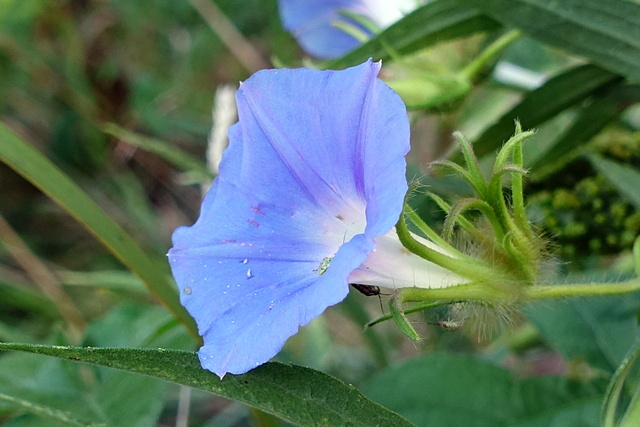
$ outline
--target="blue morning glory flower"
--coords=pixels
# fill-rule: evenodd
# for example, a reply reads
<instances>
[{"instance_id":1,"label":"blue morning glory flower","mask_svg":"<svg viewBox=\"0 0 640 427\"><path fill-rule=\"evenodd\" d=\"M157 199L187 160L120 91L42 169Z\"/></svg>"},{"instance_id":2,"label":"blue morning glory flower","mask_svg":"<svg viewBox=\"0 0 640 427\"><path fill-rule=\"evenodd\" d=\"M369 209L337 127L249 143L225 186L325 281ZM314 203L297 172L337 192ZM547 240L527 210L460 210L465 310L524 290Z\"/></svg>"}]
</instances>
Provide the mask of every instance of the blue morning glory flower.
<instances>
[{"instance_id":1,"label":"blue morning glory flower","mask_svg":"<svg viewBox=\"0 0 640 427\"><path fill-rule=\"evenodd\" d=\"M446 271L406 251L398 240L393 227L400 215L407 187L404 156L409 151L409 126L404 105L399 97L377 77L381 64L369 62L343 71L320 71L304 69L260 71L243 83L237 93L239 122L229 130L230 144L223 156L218 177L203 202L200 217L193 226L175 230L169 260L181 293L181 301L195 319L205 343L198 353L203 367L222 377L226 373L243 373L267 361L280 350L288 338L330 306L339 302L347 295L350 281L390 287L411 286L447 286L454 278Z\"/></svg>"},{"instance_id":2,"label":"blue morning glory flower","mask_svg":"<svg viewBox=\"0 0 640 427\"><path fill-rule=\"evenodd\" d=\"M348 27L365 38L370 38L373 34L372 29L362 25L352 18L343 13L346 12L359 15L369 21L375 27L382 29L399 19L414 8L417 4L416 0L279 0L280 13L284 28L293 34L306 52L320 59L330 59L339 57L358 46L363 41L351 33L347 32L341 25Z\"/></svg>"}]
</instances>

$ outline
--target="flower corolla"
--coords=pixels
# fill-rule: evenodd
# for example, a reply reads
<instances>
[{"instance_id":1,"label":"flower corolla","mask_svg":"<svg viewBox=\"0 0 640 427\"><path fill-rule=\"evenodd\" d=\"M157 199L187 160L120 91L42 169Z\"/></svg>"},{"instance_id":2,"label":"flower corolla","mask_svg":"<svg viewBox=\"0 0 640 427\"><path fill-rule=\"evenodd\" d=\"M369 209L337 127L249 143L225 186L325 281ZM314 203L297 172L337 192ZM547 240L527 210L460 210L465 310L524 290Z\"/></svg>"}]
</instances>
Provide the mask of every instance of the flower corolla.
<instances>
[{"instance_id":1,"label":"flower corolla","mask_svg":"<svg viewBox=\"0 0 640 427\"><path fill-rule=\"evenodd\" d=\"M168 255L173 274L179 287L181 302L195 319L204 342L198 353L202 366L219 375L243 373L267 361L280 350L288 338L330 306L344 300L351 282L392 287L412 286L441 287L459 283L455 275L409 252L401 245L393 228L401 213L407 186L404 155L409 151L409 126L405 108L400 98L377 77L381 64L369 62L341 71L321 71L304 69L260 71L243 83L236 94L239 120L229 131L230 143L222 158L219 174L203 202L199 219L192 227L181 227L173 234L173 246Z\"/></svg>"},{"instance_id":2,"label":"flower corolla","mask_svg":"<svg viewBox=\"0 0 640 427\"><path fill-rule=\"evenodd\" d=\"M417 0L279 0L279 9L284 28L293 34L305 51L314 56L321 59L330 59L339 57L358 46L362 41L362 37L369 38L373 35L372 26L382 29L396 21L416 7ZM373 25L363 25L352 15L357 15ZM362 36L357 38L356 33Z\"/></svg>"}]
</instances>

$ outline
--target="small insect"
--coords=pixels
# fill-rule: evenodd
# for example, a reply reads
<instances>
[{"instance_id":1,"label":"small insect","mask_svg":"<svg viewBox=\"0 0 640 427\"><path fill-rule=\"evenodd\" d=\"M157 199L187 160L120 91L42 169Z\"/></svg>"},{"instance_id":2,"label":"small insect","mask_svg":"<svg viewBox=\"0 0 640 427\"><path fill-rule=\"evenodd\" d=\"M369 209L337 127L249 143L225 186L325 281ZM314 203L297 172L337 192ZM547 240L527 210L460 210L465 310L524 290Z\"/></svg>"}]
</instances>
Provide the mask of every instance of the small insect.
<instances>
[{"instance_id":1,"label":"small insect","mask_svg":"<svg viewBox=\"0 0 640 427\"><path fill-rule=\"evenodd\" d=\"M321 262L318 267L315 271L316 271L318 275L322 275L326 272L330 265L333 259L333 257L325 257Z\"/></svg>"},{"instance_id":2,"label":"small insect","mask_svg":"<svg viewBox=\"0 0 640 427\"><path fill-rule=\"evenodd\" d=\"M464 325L464 320L466 319L463 319L459 321L451 320L443 320L436 322L428 322L428 324L433 325L439 326L441 328L445 331L450 332L454 332L460 330Z\"/></svg>"},{"instance_id":3,"label":"small insect","mask_svg":"<svg viewBox=\"0 0 640 427\"><path fill-rule=\"evenodd\" d=\"M385 295L381 291L379 286L362 284L354 283L349 283L352 287L361 293L366 296L377 296L379 300L380 305L380 309L384 314L384 309L382 303L381 295Z\"/></svg>"},{"instance_id":4,"label":"small insect","mask_svg":"<svg viewBox=\"0 0 640 427\"><path fill-rule=\"evenodd\" d=\"M355 283L350 283L351 286L361 293L366 296L377 296L381 295L381 292L380 287L372 285L361 284Z\"/></svg>"}]
</instances>

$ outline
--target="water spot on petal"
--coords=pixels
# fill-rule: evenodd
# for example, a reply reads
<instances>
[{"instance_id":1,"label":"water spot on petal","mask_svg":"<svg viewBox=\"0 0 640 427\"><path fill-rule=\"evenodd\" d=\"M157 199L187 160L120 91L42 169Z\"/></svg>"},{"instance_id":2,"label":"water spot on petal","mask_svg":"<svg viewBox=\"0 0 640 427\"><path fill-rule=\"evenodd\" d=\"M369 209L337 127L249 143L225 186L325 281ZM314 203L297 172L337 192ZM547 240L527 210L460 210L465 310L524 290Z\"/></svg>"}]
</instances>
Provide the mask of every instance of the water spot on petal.
<instances>
[{"instance_id":1,"label":"water spot on petal","mask_svg":"<svg viewBox=\"0 0 640 427\"><path fill-rule=\"evenodd\" d=\"M247 279L249 279L253 277L254 277L252 273L251 269L247 269L246 275Z\"/></svg>"},{"instance_id":2,"label":"water spot on petal","mask_svg":"<svg viewBox=\"0 0 640 427\"><path fill-rule=\"evenodd\" d=\"M248 259L246 258L241 261L242 264L246 264L248 263Z\"/></svg>"},{"instance_id":3,"label":"water spot on petal","mask_svg":"<svg viewBox=\"0 0 640 427\"><path fill-rule=\"evenodd\" d=\"M183 290L186 295L190 295L192 293L192 289L189 287L185 287Z\"/></svg>"}]
</instances>

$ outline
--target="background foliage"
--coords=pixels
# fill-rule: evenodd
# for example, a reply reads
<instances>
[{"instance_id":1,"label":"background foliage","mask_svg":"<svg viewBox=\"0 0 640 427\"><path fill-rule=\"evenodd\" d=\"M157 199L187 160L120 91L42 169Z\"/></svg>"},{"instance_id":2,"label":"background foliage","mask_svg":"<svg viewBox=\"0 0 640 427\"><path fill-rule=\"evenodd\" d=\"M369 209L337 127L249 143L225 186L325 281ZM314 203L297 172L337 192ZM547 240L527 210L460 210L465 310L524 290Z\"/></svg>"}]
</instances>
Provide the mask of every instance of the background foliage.
<instances>
[{"instance_id":1,"label":"background foliage","mask_svg":"<svg viewBox=\"0 0 640 427\"><path fill-rule=\"evenodd\" d=\"M253 372L221 381L198 367L192 352L198 345L192 321L178 303L165 258L173 228L196 220L202 184L211 178L204 161L215 88L245 79L259 67L309 64L293 39L281 29L275 0L194 0L179 2L4 0L0 4L0 342L0 349L39 353L56 357L7 351L0 353L0 421L10 426L71 425L189 425L193 426L278 425L378 425L499 426L600 425L601 405L605 402L604 422L630 424L637 401L636 351L638 294L529 304L505 326L485 317L481 308L470 306L411 315L411 320L425 339L413 344L387 322L363 331L363 324L382 313L378 298L354 294L291 338L277 360ZM514 119L539 132L525 149L530 175L526 190L530 219L552 240L557 258L547 284L621 279L635 274L631 248L640 228L640 3L629 0L490 0L439 0L430 2L341 59L312 65L336 70L371 58L384 60L383 78L405 98L414 124L410 172L443 196L463 195L467 190L458 180L432 172L428 162L445 155L460 160L451 148L451 131L461 129L473 143L482 165L490 165L498 148L512 134ZM430 201L414 199L421 216L436 225L443 215ZM233 24L251 48L247 53L237 44L226 47L225 23ZM453 317L468 324L454 334L438 328L437 322ZM626 382L624 387L606 386L612 378Z\"/></svg>"}]
</instances>

